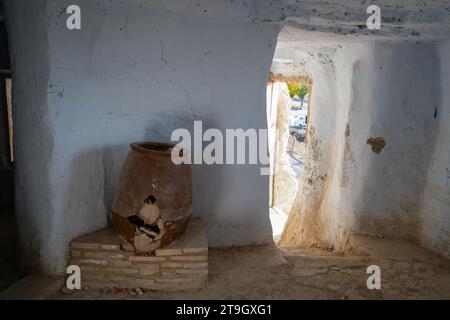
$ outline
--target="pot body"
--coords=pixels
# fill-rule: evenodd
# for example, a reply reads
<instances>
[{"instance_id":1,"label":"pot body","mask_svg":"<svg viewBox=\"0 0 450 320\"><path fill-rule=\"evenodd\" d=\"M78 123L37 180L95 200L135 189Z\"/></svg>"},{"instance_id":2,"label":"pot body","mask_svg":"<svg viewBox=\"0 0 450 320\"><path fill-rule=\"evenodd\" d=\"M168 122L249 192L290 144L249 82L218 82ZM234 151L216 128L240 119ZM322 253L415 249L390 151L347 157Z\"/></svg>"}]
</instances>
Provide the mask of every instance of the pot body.
<instances>
[{"instance_id":1,"label":"pot body","mask_svg":"<svg viewBox=\"0 0 450 320\"><path fill-rule=\"evenodd\" d=\"M117 231L139 251L150 252L159 247L165 246L182 235L186 227L188 220L192 213L192 183L191 166L187 164L175 165L171 159L171 154L174 144L147 142L131 143L131 149L123 166L112 208L113 224ZM151 212L159 215L154 224L147 224L142 212ZM150 246L146 244L143 249L137 244L143 236L146 243L153 243ZM144 236L151 234L149 240Z\"/></svg>"}]
</instances>

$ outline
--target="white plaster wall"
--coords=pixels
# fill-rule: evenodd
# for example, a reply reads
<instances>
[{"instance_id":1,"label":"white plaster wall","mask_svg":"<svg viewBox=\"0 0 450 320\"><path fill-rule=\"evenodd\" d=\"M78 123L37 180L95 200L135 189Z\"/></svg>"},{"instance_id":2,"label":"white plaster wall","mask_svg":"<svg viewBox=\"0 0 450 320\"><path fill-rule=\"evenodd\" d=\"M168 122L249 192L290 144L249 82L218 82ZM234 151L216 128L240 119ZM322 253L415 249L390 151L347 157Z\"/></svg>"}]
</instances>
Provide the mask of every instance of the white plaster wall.
<instances>
[{"instance_id":1,"label":"white plaster wall","mask_svg":"<svg viewBox=\"0 0 450 320\"><path fill-rule=\"evenodd\" d=\"M288 75L310 75L313 80L313 85L310 122L312 128L307 149L305 174L281 243L304 243L312 242L343 250L351 233L359 233L387 237L412 239L443 254L447 254L448 238L444 238L448 231L448 209L438 208L434 213L424 215L422 209L422 199L429 196L424 190L434 147L445 141L436 141L438 120L434 118L435 110L441 108L439 66L439 57L434 43L422 44L387 42L321 42L319 38L313 41L306 35L298 46L291 44L278 47L274 58L281 63L272 68L272 72ZM383 137L387 144L380 154L374 153L366 142L369 137ZM448 163L446 149L441 147L440 172ZM426 238L441 239L440 246L432 246ZM445 126L441 126L441 135L445 135Z\"/></svg>"},{"instance_id":2,"label":"white plaster wall","mask_svg":"<svg viewBox=\"0 0 450 320\"><path fill-rule=\"evenodd\" d=\"M413 238L438 251L448 255L448 183L442 173L448 162L446 122L433 116L437 104L440 114L445 116L449 97L440 88L445 87L448 77L448 44L437 48L431 44L354 42L367 36L371 39L396 38L414 41L448 36L450 28L445 1L436 1L419 12L420 2L381 1L385 11L384 29L378 33L356 27L365 20L365 4L351 0L322 3L306 0L294 3L290 1L168 1L148 0L76 1L82 8L82 31L68 31L65 27L65 8L71 1L43 0L4 0L13 68L16 147L16 204L24 262L51 272L63 271L68 243L72 237L106 226L118 174L131 140L169 140L172 129L192 126L192 120L203 120L205 127L226 128L265 128L265 87L280 24L290 25L295 34L300 29L329 32L321 43L318 32L311 33L299 50L286 52L278 58L292 61L290 71L302 70L313 79L311 130L304 178L285 241L296 242L309 237L335 247L344 247L349 231ZM194 166L194 213L205 218L210 244L216 246L261 243L271 239L268 211L268 178L259 175L258 166ZM380 154L374 154L365 142L371 135L385 138L386 146ZM444 68L439 74L439 57Z\"/></svg>"},{"instance_id":3,"label":"white plaster wall","mask_svg":"<svg viewBox=\"0 0 450 320\"><path fill-rule=\"evenodd\" d=\"M419 231L421 236L421 243L426 246L450 258L450 128L450 41L447 40L438 46L438 51L440 62L440 93L441 102L436 109L436 117L433 122L433 127L436 133L436 138L431 144L432 151L423 198L423 205L421 213L422 226Z\"/></svg>"},{"instance_id":4,"label":"white plaster wall","mask_svg":"<svg viewBox=\"0 0 450 320\"><path fill-rule=\"evenodd\" d=\"M71 1L7 1L14 78L17 82L14 90L18 144L16 169L20 177L16 193L22 199L17 209L22 238L28 240L31 234L38 239L26 252L40 255L38 263L48 272L63 271L69 242L74 237L106 226L120 168L128 151L128 143L142 140L169 141L172 130L182 127L191 128L194 120L202 120L205 128L265 128L265 87L276 41L277 27L255 24L227 14L220 16L154 6L151 1L126 1L96 2L83 0L76 3L82 8L82 31L66 30L64 9ZM193 166L193 198L195 215L204 217L210 246L255 244L271 241L268 201L268 178L259 174L259 166L226 165L210 166ZM40 20L18 18L24 12L40 16ZM32 8L24 11L25 3Z\"/></svg>"},{"instance_id":5,"label":"white plaster wall","mask_svg":"<svg viewBox=\"0 0 450 320\"><path fill-rule=\"evenodd\" d=\"M420 202L426 179L426 172L430 162L433 142L435 141L435 126L434 111L440 106L439 61L434 44L407 44L379 43L365 47L350 46L342 52L341 61L352 61L347 70L352 73L350 98L346 122L341 124L335 136L344 140L339 179L341 189L341 198L338 207L342 213L343 225L350 222L353 231L388 237L420 240L419 230L423 222L420 218ZM369 137L383 137L387 146L378 154L374 153L366 142ZM345 124L349 129L349 137L345 139ZM347 222L347 212L352 212L353 217ZM346 149L345 140L349 143Z\"/></svg>"}]
</instances>

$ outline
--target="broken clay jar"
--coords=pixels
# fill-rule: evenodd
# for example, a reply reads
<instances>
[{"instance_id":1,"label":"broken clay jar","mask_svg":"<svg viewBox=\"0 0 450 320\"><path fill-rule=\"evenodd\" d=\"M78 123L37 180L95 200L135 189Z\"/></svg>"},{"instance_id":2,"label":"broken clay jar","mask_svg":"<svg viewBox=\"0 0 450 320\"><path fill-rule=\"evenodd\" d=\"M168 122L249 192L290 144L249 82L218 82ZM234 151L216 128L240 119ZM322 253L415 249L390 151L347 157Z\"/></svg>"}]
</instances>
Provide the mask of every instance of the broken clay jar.
<instances>
[{"instance_id":1,"label":"broken clay jar","mask_svg":"<svg viewBox=\"0 0 450 320\"><path fill-rule=\"evenodd\" d=\"M184 233L188 220L192 213L192 183L191 168L189 164L175 165L171 159L171 152L175 145L164 143L142 142L131 144L131 149L122 169L117 191L112 208L112 218L115 229L140 252L152 252L156 249L166 245L178 238Z\"/></svg>"}]
</instances>

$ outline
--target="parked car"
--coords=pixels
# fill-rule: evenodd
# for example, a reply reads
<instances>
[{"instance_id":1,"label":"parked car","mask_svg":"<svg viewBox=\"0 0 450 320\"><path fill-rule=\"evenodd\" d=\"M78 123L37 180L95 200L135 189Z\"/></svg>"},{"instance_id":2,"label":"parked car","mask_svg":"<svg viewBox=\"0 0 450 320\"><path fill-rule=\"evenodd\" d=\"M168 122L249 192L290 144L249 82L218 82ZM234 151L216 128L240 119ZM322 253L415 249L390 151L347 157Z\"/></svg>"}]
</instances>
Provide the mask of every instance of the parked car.
<instances>
[{"instance_id":1,"label":"parked car","mask_svg":"<svg viewBox=\"0 0 450 320\"><path fill-rule=\"evenodd\" d=\"M301 124L297 126L290 126L290 134L294 136L299 142L303 142L305 140L306 132L306 125L303 125Z\"/></svg>"}]
</instances>

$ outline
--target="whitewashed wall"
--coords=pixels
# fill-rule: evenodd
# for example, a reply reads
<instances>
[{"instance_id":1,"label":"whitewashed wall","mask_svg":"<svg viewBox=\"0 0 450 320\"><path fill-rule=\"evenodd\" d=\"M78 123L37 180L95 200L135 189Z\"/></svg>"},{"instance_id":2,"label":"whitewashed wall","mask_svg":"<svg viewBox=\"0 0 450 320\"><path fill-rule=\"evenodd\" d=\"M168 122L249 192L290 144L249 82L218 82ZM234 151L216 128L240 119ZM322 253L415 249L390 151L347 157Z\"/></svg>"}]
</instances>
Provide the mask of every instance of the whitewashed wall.
<instances>
[{"instance_id":1,"label":"whitewashed wall","mask_svg":"<svg viewBox=\"0 0 450 320\"><path fill-rule=\"evenodd\" d=\"M266 128L265 103L266 82L276 42L277 28L272 25L259 25L222 12L223 16L209 16L200 12L169 10L146 1L133 2L127 1L97 2L84 0L76 2L82 9L82 30L70 32L66 27L65 9L69 1L7 1L7 11L13 66L16 131L17 212L25 260L50 272L62 271L65 264L69 241L74 237L106 226L120 168L129 149L128 144L134 141L170 141L171 131L177 128L192 128L194 120L202 120L205 128ZM207 166L193 166L193 193L194 213L205 220L210 246L221 246L263 243L271 240L268 201L268 177L260 175L259 165L241 165Z\"/></svg>"},{"instance_id":2,"label":"whitewashed wall","mask_svg":"<svg viewBox=\"0 0 450 320\"><path fill-rule=\"evenodd\" d=\"M448 180L443 177L447 169L448 125L443 118L448 112L448 45L388 43L381 41L383 37L415 41L449 36L449 21L445 1L436 1L421 11L414 10L420 1L379 2L385 9L385 28L378 33L359 28L366 17L364 4L357 1L329 1L325 4L306 0L294 3L290 1L168 1L148 0L76 1L82 7L82 31L67 31L65 9L72 1L54 0L4 0L13 71L16 145L16 207L23 261L28 265L53 273L63 271L70 238L106 226L119 170L128 150L128 143L137 140L168 141L172 130L179 127L191 128L193 120L203 120L205 128L266 128L265 101L266 84L279 28L290 24L294 33L301 29L311 31L311 38L318 38L317 31L329 33L323 44L314 44L296 58L308 64L295 66L309 73L314 82L311 119L314 130L307 167L311 174L295 212L305 223L319 222L320 228L312 231L313 237L341 248L349 231L417 238L425 245L448 255ZM268 211L268 177L259 176L259 166L227 166L194 166L194 212L205 220L210 246L220 246L263 243L272 239ZM380 154L373 153L365 142L371 135L385 138L386 146ZM303 239L301 224L291 223L294 239ZM349 40L335 46L330 44L339 37ZM371 42L353 44L364 37L372 38ZM431 18L438 23L422 28ZM440 115L434 119L436 105ZM347 124L350 134L345 138Z\"/></svg>"}]
</instances>

